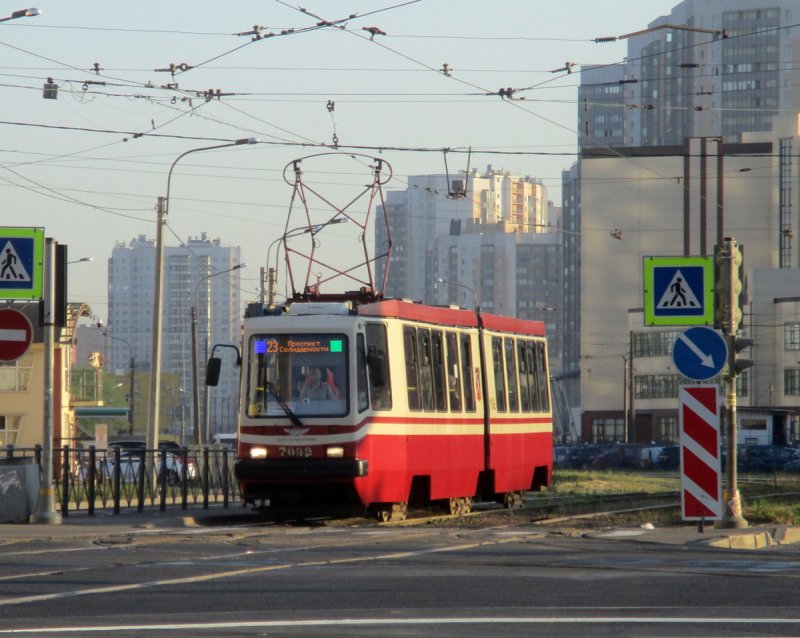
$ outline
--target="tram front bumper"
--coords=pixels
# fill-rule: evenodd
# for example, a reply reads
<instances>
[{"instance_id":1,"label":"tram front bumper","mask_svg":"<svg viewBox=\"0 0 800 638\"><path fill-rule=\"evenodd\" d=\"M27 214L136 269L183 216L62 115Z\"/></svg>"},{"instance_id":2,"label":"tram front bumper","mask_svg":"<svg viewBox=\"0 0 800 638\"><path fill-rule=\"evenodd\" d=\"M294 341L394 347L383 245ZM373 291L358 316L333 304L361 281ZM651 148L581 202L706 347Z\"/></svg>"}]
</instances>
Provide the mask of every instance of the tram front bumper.
<instances>
[{"instance_id":1,"label":"tram front bumper","mask_svg":"<svg viewBox=\"0 0 800 638\"><path fill-rule=\"evenodd\" d=\"M368 461L364 459L239 459L235 465L235 475L238 480L253 481L307 479L315 480L338 479L352 479L367 476L368 472Z\"/></svg>"}]
</instances>

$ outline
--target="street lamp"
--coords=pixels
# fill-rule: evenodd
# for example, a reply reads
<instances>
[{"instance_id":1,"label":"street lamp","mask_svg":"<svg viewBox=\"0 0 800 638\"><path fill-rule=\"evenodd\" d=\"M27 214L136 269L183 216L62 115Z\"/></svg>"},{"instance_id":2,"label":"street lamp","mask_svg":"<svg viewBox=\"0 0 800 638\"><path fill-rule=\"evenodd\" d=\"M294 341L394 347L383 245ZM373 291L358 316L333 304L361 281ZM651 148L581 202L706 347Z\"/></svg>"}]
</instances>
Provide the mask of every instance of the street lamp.
<instances>
[{"instance_id":1,"label":"street lamp","mask_svg":"<svg viewBox=\"0 0 800 638\"><path fill-rule=\"evenodd\" d=\"M225 270L209 274L200 279L195 287L194 296L194 304L191 309L191 336L192 358L193 402L193 424L198 445L208 441L208 403L206 400L204 424L205 422L205 438L200 427L200 394L198 374L197 329L198 290L201 284L213 277L227 273L245 267L245 263L241 263ZM206 353L208 350L208 329L206 335ZM208 391L206 387L205 397L208 398ZM211 313L206 312L207 319ZM206 308L211 308L209 303Z\"/></svg>"},{"instance_id":2,"label":"street lamp","mask_svg":"<svg viewBox=\"0 0 800 638\"><path fill-rule=\"evenodd\" d=\"M126 339L109 334L106 330L102 334L102 335L113 340L121 341L127 346L129 353L129 389L128 402L129 406L128 413L128 434L133 436L134 430L134 385L135 361L132 348L130 344Z\"/></svg>"},{"instance_id":3,"label":"street lamp","mask_svg":"<svg viewBox=\"0 0 800 638\"><path fill-rule=\"evenodd\" d=\"M480 310L476 294L474 290L468 286L457 282L448 280L443 278L437 278L435 282L441 283L445 283L449 285L454 286L460 287L470 292L473 298L474 308L478 313Z\"/></svg>"},{"instance_id":4,"label":"street lamp","mask_svg":"<svg viewBox=\"0 0 800 638\"><path fill-rule=\"evenodd\" d=\"M32 17L40 15L42 12L37 8L29 8L15 11L9 16L0 18L0 22L7 21L23 17Z\"/></svg>"},{"instance_id":5,"label":"street lamp","mask_svg":"<svg viewBox=\"0 0 800 638\"><path fill-rule=\"evenodd\" d=\"M91 262L93 261L93 257L83 257L76 260L66 262L68 263L66 264L72 264L86 262Z\"/></svg>"},{"instance_id":6,"label":"street lamp","mask_svg":"<svg viewBox=\"0 0 800 638\"><path fill-rule=\"evenodd\" d=\"M180 160L191 153L257 143L258 138L243 138L230 143L195 148L184 152L175 159L170 167L168 175L166 197L159 197L157 209L157 227L153 317L152 318L151 367L150 392L150 408L146 436L146 444L149 449L155 449L158 445L160 399L159 394L161 370L161 335L163 300L162 295L163 271L163 228L168 213L172 175L175 167Z\"/></svg>"},{"instance_id":7,"label":"street lamp","mask_svg":"<svg viewBox=\"0 0 800 638\"><path fill-rule=\"evenodd\" d=\"M269 282L268 307L272 307L274 300L274 284L277 273L278 253L276 253L275 269L269 267L271 251L274 246L281 241L285 242L287 239L304 234L318 232L327 225L345 223L348 221L348 217L337 217L321 224L302 226L291 229L276 239L272 241L268 247L266 264L267 263Z\"/></svg>"}]
</instances>

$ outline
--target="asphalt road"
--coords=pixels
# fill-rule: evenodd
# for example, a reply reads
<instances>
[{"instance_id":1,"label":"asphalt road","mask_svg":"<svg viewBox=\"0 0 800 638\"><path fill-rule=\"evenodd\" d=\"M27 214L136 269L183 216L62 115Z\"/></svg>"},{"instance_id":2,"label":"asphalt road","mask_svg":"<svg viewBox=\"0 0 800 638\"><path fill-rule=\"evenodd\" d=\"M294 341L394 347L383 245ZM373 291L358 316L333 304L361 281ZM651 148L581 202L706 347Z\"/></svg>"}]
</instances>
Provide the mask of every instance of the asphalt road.
<instances>
[{"instance_id":1,"label":"asphalt road","mask_svg":"<svg viewBox=\"0 0 800 638\"><path fill-rule=\"evenodd\" d=\"M793 595L800 578L800 546L794 544L755 550L721 549L689 543L648 543L632 529L607 533L574 528L544 529L533 524L467 526L461 523L400 527L367 524L273 525L246 519L235 524L221 519L213 527L102 527L15 537L0 535L0 636L25 634L39 636L320 636L576 636L800 636L800 614Z\"/></svg>"}]
</instances>

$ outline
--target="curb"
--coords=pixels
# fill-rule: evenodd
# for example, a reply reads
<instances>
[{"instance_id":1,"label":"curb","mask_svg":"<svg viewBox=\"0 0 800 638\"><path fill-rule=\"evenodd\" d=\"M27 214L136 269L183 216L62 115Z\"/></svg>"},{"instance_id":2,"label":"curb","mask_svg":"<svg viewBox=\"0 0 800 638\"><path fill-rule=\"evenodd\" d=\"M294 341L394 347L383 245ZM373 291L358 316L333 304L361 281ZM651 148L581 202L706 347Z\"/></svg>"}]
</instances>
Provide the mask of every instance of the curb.
<instances>
[{"instance_id":1,"label":"curb","mask_svg":"<svg viewBox=\"0 0 800 638\"><path fill-rule=\"evenodd\" d=\"M720 536L705 540L697 541L696 544L711 547L731 549L761 549L776 544L770 532L758 532L754 533L744 533L727 536Z\"/></svg>"}]
</instances>

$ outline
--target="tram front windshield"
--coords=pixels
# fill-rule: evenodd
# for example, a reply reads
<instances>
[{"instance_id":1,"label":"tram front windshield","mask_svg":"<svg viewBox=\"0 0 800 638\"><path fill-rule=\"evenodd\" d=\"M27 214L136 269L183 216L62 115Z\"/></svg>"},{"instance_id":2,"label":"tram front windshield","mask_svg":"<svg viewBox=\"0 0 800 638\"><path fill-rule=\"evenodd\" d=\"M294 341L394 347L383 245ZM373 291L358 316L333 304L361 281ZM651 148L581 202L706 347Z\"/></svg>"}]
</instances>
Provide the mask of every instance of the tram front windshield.
<instances>
[{"instance_id":1,"label":"tram front windshield","mask_svg":"<svg viewBox=\"0 0 800 638\"><path fill-rule=\"evenodd\" d=\"M247 416L253 418L287 417L292 413L298 416L341 416L347 413L348 382L347 365L348 339L344 334L300 334L253 335L249 341L247 380Z\"/></svg>"}]
</instances>

